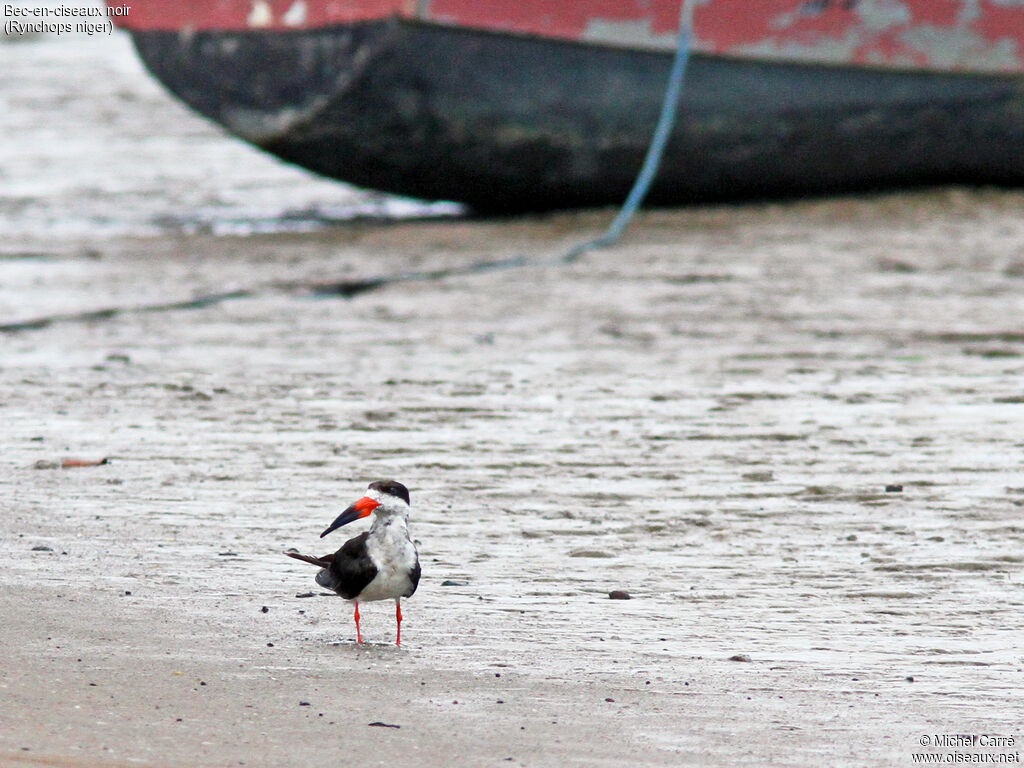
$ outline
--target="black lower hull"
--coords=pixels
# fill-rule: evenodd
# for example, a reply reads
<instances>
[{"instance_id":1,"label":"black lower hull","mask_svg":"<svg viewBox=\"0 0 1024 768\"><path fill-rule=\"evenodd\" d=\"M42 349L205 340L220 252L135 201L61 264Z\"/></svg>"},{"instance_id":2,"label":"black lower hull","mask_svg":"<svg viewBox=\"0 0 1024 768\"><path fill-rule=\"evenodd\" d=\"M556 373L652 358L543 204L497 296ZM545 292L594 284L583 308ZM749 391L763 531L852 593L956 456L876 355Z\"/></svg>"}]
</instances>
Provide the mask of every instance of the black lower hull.
<instances>
[{"instance_id":1,"label":"black lower hull","mask_svg":"<svg viewBox=\"0 0 1024 768\"><path fill-rule=\"evenodd\" d=\"M390 21L299 32L133 32L136 45L148 68L179 98L236 134L291 163L357 185L420 198L458 200L487 211L516 211L615 204L626 196L649 144L671 62L670 55ZM748 61L696 55L690 62L676 127L648 199L654 205L952 182L1020 185L1024 180L1024 80L1018 77L921 73Z\"/></svg>"}]
</instances>

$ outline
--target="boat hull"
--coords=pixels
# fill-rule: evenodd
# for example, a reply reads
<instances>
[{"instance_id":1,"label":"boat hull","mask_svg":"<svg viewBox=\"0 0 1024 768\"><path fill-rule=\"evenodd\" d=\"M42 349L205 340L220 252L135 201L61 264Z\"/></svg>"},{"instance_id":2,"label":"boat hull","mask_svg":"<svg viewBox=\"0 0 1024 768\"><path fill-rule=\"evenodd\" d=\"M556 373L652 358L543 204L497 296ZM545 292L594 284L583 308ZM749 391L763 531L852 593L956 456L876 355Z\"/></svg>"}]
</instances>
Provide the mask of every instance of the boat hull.
<instances>
[{"instance_id":1,"label":"boat hull","mask_svg":"<svg viewBox=\"0 0 1024 768\"><path fill-rule=\"evenodd\" d=\"M309 29L283 30L131 30L145 65L179 98L232 132L291 163L354 184L418 198L457 200L483 211L519 211L615 204L627 195L650 141L672 59L672 53L491 32L396 17ZM696 53L691 58L676 125L648 199L652 205L954 182L1019 185L1024 179L1024 79L1016 73L965 73L767 60Z\"/></svg>"}]
</instances>

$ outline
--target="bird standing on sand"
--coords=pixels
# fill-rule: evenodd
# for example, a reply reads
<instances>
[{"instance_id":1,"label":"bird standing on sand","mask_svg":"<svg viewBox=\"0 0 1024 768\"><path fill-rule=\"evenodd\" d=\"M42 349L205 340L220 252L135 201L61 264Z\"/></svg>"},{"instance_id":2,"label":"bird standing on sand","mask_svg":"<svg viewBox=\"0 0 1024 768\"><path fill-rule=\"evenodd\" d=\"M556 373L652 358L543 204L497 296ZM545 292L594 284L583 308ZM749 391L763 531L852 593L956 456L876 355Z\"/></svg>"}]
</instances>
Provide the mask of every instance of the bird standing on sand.
<instances>
[{"instance_id":1,"label":"bird standing on sand","mask_svg":"<svg viewBox=\"0 0 1024 768\"><path fill-rule=\"evenodd\" d=\"M374 520L369 530L347 541L336 553L315 557L285 551L288 556L322 567L316 576L317 584L354 603L357 642L362 643L360 625L359 602L394 599L396 603L397 635L395 645L400 645L402 616L400 599L411 596L416 590L421 572L417 551L408 531L408 516L410 509L409 492L405 486L393 480L371 482L365 495L345 510L320 536L322 538L336 529L353 521L374 514Z\"/></svg>"}]
</instances>

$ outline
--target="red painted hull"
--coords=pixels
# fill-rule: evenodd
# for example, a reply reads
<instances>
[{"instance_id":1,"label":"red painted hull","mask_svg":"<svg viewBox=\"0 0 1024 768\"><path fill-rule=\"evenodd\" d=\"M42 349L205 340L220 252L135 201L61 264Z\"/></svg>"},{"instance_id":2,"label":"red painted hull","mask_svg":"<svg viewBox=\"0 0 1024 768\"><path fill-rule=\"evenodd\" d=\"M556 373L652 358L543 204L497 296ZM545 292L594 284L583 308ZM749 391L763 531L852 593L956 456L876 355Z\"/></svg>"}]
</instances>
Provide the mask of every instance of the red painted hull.
<instances>
[{"instance_id":1,"label":"red painted hull","mask_svg":"<svg viewBox=\"0 0 1024 768\"><path fill-rule=\"evenodd\" d=\"M708 0L695 6L693 51L700 53L769 61L881 67L951 72L1024 73L1024 4L1002 0ZM148 0L132 5L129 13L114 20L126 29L141 31L301 31L397 17L454 27L649 50L670 50L674 45L680 0Z\"/></svg>"}]
</instances>

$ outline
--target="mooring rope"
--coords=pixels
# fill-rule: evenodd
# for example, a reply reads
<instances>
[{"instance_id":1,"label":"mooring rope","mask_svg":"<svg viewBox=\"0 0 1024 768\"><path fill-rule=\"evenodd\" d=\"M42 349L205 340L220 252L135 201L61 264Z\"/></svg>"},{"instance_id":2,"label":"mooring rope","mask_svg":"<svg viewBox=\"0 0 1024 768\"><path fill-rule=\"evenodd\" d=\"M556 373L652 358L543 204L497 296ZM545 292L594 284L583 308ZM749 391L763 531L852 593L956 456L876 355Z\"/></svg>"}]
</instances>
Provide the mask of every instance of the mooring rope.
<instances>
[{"instance_id":1,"label":"mooring rope","mask_svg":"<svg viewBox=\"0 0 1024 768\"><path fill-rule=\"evenodd\" d=\"M276 281L251 288L209 294L190 299L145 305L120 306L74 313L58 314L21 321L0 323L0 334L41 329L61 322L91 322L129 314L205 308L230 300L253 297L268 292L303 292L316 296L337 296L347 298L396 283L431 280L525 266L550 266L552 262L533 262L520 255L510 258L430 271L409 271L385 276L329 282L299 283L288 281ZM599 237L576 244L552 263L568 265L590 250L609 247L619 240L643 201L658 171L663 153L674 124L689 58L692 38L692 19L697 0L685 0L681 3L676 52L664 94L661 110L646 156L632 188L608 230Z\"/></svg>"},{"instance_id":2,"label":"mooring rope","mask_svg":"<svg viewBox=\"0 0 1024 768\"><path fill-rule=\"evenodd\" d=\"M689 59L692 39L692 21L696 0L682 0L680 12L676 51L663 99L660 115L643 163L632 188L614 220L605 233L598 237L575 245L566 252L560 260L565 263L571 263L590 250L609 247L619 240L646 196L660 166L663 153L674 124Z\"/></svg>"}]
</instances>

